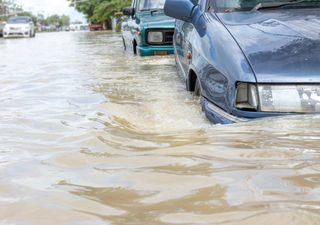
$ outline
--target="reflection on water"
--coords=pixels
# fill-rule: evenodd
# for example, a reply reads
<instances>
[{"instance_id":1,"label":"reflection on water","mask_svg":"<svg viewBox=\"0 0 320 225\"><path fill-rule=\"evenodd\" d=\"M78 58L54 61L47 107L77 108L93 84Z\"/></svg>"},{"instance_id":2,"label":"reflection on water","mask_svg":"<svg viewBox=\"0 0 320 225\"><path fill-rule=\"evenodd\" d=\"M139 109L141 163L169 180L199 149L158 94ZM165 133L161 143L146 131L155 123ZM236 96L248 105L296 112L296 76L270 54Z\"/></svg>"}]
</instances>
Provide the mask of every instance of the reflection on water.
<instances>
[{"instance_id":1,"label":"reflection on water","mask_svg":"<svg viewBox=\"0 0 320 225\"><path fill-rule=\"evenodd\" d=\"M0 187L0 225L23 224L75 224L79 225L122 224L236 224L320 224L320 116L293 116L282 118L273 118L226 126L211 126L201 111L197 100L184 90L184 85L177 76L172 58L134 58L123 53L120 36L106 33L61 33L57 34L41 34L35 39L0 40Z\"/></svg>"}]
</instances>

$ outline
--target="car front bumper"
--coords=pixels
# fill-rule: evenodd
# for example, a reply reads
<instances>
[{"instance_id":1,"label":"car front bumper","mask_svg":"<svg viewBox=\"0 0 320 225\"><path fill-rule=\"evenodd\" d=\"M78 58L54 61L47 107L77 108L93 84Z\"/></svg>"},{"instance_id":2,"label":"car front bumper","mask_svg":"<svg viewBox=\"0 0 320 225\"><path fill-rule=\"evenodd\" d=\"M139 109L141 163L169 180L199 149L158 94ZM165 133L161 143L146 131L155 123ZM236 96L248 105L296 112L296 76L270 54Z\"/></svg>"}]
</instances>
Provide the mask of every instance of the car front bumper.
<instances>
[{"instance_id":1,"label":"car front bumper","mask_svg":"<svg viewBox=\"0 0 320 225\"><path fill-rule=\"evenodd\" d=\"M13 38L26 37L30 37L30 32L24 32L20 31L22 32L7 32L9 33L4 32L3 35L4 38Z\"/></svg>"},{"instance_id":2,"label":"car front bumper","mask_svg":"<svg viewBox=\"0 0 320 225\"><path fill-rule=\"evenodd\" d=\"M275 113L253 112L248 112L235 110L233 114L235 115L233 115L218 107L213 104L203 97L201 97L201 104L204 111L208 119L212 122L216 124L230 124L242 122L246 122L252 119L255 119L269 117L278 116L289 115L291 114L285 113Z\"/></svg>"},{"instance_id":3,"label":"car front bumper","mask_svg":"<svg viewBox=\"0 0 320 225\"><path fill-rule=\"evenodd\" d=\"M141 56L148 56L165 55L170 55L174 54L174 50L173 46L137 46L137 54Z\"/></svg>"}]
</instances>

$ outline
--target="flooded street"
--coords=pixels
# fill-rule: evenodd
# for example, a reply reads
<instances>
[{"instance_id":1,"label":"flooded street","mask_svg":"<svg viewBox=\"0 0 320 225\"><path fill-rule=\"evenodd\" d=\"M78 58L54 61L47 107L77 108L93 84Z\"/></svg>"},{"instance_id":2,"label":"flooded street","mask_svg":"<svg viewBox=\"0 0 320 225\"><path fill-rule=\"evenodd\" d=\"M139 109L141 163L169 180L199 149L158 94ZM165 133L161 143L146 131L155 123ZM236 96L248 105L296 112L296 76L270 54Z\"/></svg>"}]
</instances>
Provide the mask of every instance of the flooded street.
<instances>
[{"instance_id":1,"label":"flooded street","mask_svg":"<svg viewBox=\"0 0 320 225\"><path fill-rule=\"evenodd\" d=\"M149 225L200 224L283 225L320 224L320 116L293 116L281 118L273 118L226 126L210 124L202 112L198 100L185 91L184 84L177 75L173 58L138 58L123 53L121 36L117 34L80 32L76 33L62 33L40 34L34 39L24 39L0 40L0 225L77 225L124 224Z\"/></svg>"}]
</instances>

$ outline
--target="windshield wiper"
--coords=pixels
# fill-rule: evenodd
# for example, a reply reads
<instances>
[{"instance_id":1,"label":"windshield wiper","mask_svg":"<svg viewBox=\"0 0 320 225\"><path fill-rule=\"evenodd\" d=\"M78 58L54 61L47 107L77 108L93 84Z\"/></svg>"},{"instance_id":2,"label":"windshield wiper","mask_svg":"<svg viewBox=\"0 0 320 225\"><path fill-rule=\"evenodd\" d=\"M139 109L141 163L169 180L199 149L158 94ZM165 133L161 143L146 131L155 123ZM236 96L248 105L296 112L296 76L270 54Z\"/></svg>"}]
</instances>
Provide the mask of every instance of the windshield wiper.
<instances>
[{"instance_id":1,"label":"windshield wiper","mask_svg":"<svg viewBox=\"0 0 320 225\"><path fill-rule=\"evenodd\" d=\"M293 0L295 1L281 2L266 2L257 4L252 10L252 11L256 11L260 9L267 8L274 8L290 5L298 4L307 1L305 0Z\"/></svg>"}]
</instances>

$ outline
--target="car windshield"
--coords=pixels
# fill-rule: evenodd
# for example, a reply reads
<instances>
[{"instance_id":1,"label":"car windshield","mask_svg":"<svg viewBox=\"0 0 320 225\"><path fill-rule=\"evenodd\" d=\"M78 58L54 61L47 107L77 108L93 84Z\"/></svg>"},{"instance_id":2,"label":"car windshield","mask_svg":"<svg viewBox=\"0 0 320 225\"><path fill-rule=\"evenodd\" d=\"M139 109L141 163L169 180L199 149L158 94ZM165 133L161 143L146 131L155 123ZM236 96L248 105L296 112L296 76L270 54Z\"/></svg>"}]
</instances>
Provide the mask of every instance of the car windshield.
<instances>
[{"instance_id":1,"label":"car windshield","mask_svg":"<svg viewBox=\"0 0 320 225\"><path fill-rule=\"evenodd\" d=\"M14 18L10 18L8 22L10 24L28 24L30 21L30 19L25 17L12 17Z\"/></svg>"},{"instance_id":2,"label":"car windshield","mask_svg":"<svg viewBox=\"0 0 320 225\"><path fill-rule=\"evenodd\" d=\"M294 1L290 0L282 0L278 1L266 0L217 0L215 1L218 11L247 11L251 10L256 6L261 3L263 4L266 3L270 4L274 3L276 4L280 3L297 2L296 4L289 4L285 7L295 8L310 7L320 7L320 0L307 0L303 1L295 0Z\"/></svg>"},{"instance_id":3,"label":"car windshield","mask_svg":"<svg viewBox=\"0 0 320 225\"><path fill-rule=\"evenodd\" d=\"M140 0L139 5L139 10L143 11L155 9L162 9L164 8L165 0Z\"/></svg>"}]
</instances>

